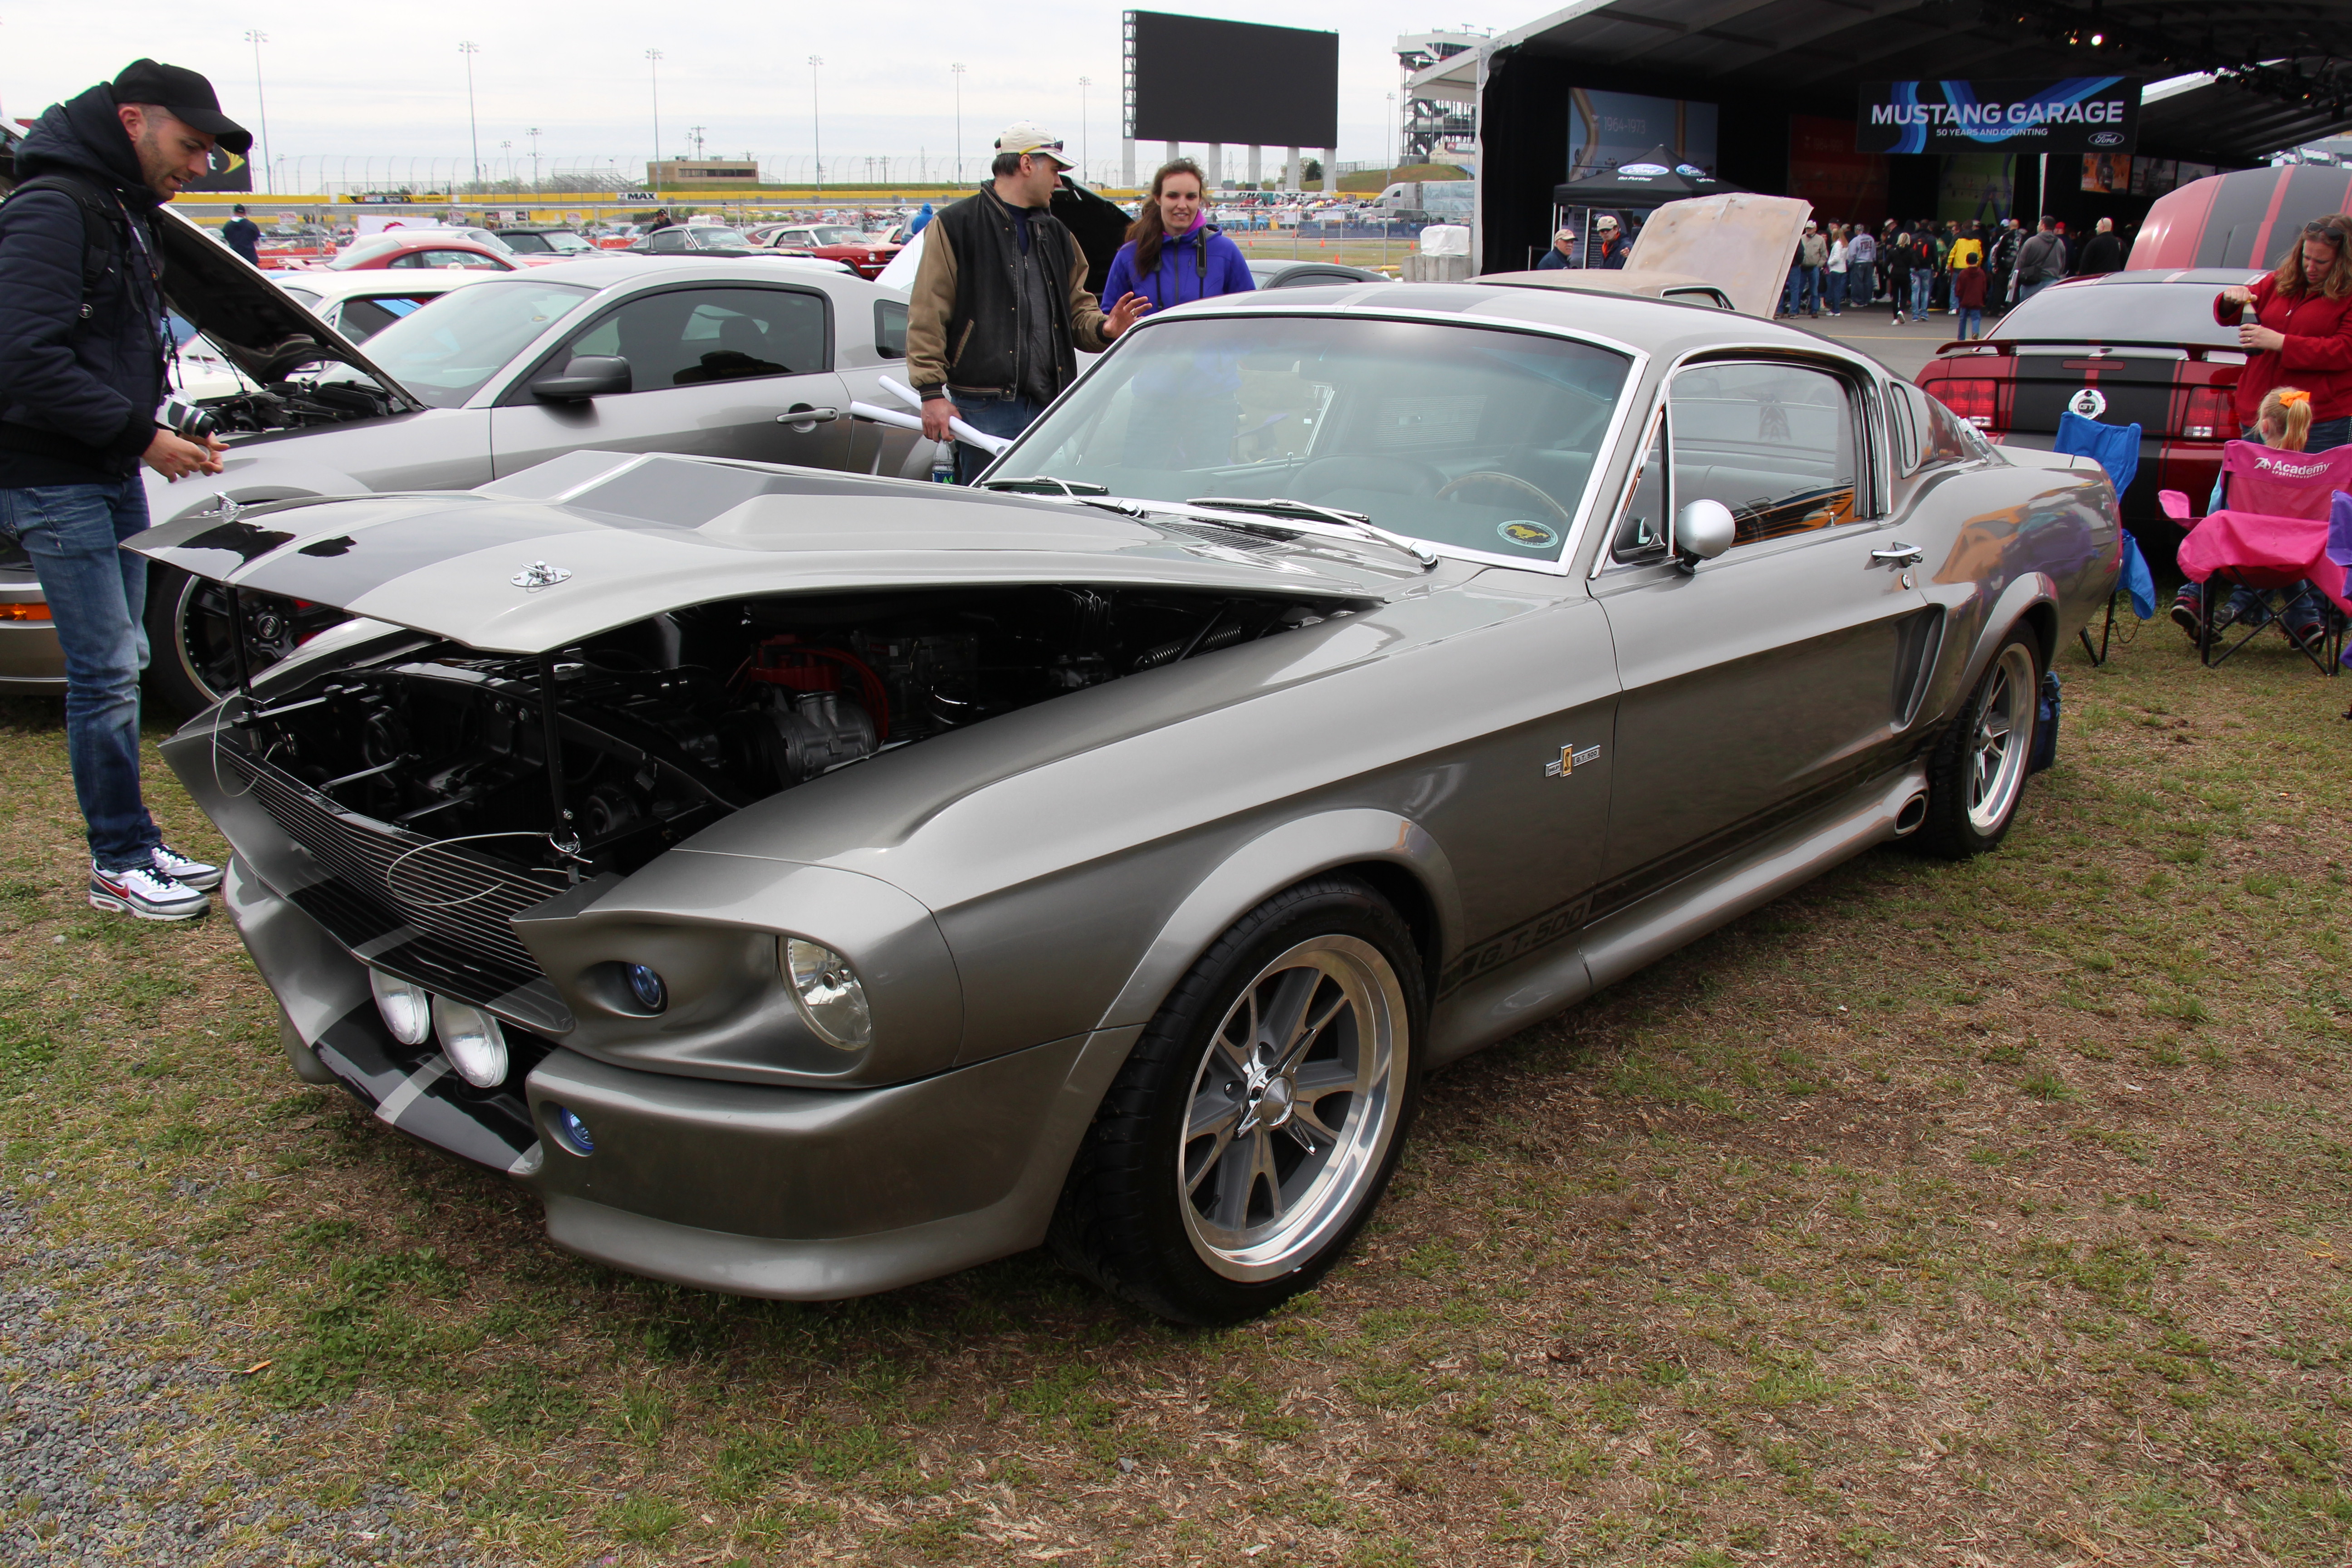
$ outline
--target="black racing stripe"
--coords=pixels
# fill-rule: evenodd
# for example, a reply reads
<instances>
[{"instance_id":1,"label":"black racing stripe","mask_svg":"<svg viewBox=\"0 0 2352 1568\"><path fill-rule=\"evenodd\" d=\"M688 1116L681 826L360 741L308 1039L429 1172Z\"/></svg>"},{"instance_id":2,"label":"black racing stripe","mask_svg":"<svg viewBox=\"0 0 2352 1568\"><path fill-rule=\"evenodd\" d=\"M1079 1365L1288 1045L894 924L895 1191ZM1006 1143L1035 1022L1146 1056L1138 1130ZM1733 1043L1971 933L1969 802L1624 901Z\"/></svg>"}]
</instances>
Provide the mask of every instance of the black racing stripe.
<instances>
[{"instance_id":1,"label":"black racing stripe","mask_svg":"<svg viewBox=\"0 0 2352 1568\"><path fill-rule=\"evenodd\" d=\"M2287 188L2267 246L2269 257L2256 259L2254 266L2274 265L2298 238L2303 224L2345 211L2348 186L2352 186L2352 178L2343 169L2315 165L2295 165L2286 168Z\"/></svg>"},{"instance_id":2,"label":"black racing stripe","mask_svg":"<svg viewBox=\"0 0 2352 1568\"><path fill-rule=\"evenodd\" d=\"M2251 267L2262 265L2252 259L2253 243L2283 171L2267 168L2235 172L2223 177L2198 242L2196 267Z\"/></svg>"},{"instance_id":3,"label":"black racing stripe","mask_svg":"<svg viewBox=\"0 0 2352 1568\"><path fill-rule=\"evenodd\" d=\"M560 535L608 530L613 524L537 505L518 508L470 505L400 519L383 526L354 529L347 537L323 542L340 546L333 554L285 549L252 566L239 586L336 606L348 606L372 591L418 570L479 550L522 545L508 573L530 563L530 549Z\"/></svg>"}]
</instances>

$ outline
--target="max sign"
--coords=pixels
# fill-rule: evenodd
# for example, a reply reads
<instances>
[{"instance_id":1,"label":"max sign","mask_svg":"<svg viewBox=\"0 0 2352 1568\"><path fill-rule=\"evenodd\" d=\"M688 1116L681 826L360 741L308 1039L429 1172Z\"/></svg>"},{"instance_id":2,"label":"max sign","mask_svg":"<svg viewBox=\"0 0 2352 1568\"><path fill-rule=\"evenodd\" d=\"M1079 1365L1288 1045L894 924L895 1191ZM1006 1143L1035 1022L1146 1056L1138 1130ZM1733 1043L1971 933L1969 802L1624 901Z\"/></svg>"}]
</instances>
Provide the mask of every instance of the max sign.
<instances>
[{"instance_id":1,"label":"max sign","mask_svg":"<svg viewBox=\"0 0 2352 1568\"><path fill-rule=\"evenodd\" d=\"M1994 150L2027 153L2130 153L2135 147L2141 83L2119 76L2045 80L1952 79L1864 83L1857 105L1856 150L1863 153L1907 153Z\"/></svg>"}]
</instances>

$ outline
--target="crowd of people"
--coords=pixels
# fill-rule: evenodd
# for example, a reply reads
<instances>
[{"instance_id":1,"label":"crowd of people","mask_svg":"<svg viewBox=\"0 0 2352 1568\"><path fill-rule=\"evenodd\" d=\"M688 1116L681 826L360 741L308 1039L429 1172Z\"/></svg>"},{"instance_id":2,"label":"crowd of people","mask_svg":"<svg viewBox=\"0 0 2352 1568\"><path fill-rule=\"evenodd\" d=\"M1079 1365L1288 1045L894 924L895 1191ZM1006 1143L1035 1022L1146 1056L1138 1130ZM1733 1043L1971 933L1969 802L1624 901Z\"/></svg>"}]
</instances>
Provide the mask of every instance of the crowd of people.
<instances>
[{"instance_id":1,"label":"crowd of people","mask_svg":"<svg viewBox=\"0 0 2352 1568\"><path fill-rule=\"evenodd\" d=\"M1956 316L1957 338L1980 337L1985 310L2002 311L2063 278L2113 273L2124 267L2125 247L2110 218L2102 218L2078 249L2071 245L2059 220L2046 216L2030 232L2014 217L1993 224L1921 221L1906 225L1890 217L1879 225L1808 222L1792 259L1777 316L1832 317L1886 302L1896 322L1948 312Z\"/></svg>"}]
</instances>

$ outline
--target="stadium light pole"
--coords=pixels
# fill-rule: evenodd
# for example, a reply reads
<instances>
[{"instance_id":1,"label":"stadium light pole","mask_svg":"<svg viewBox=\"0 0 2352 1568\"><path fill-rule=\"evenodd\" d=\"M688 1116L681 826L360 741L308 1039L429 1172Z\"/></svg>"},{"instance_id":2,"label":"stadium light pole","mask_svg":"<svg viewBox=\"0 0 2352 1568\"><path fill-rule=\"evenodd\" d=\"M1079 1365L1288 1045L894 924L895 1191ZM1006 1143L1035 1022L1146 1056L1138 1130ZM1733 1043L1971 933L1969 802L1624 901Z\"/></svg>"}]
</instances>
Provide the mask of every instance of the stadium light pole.
<instances>
[{"instance_id":1,"label":"stadium light pole","mask_svg":"<svg viewBox=\"0 0 2352 1568\"><path fill-rule=\"evenodd\" d=\"M817 198L821 203L823 176L821 142L821 119L819 110L818 89L819 71L824 62L821 56L813 54L806 58L812 71L812 102L813 148L814 169L814 186Z\"/></svg>"},{"instance_id":2,"label":"stadium light pole","mask_svg":"<svg viewBox=\"0 0 2352 1568\"><path fill-rule=\"evenodd\" d=\"M260 112L263 146L263 170L265 181L268 179L269 159L269 146L260 53L260 46L268 41L268 35L260 30L247 30L243 37L253 47L256 74L257 99Z\"/></svg>"},{"instance_id":3,"label":"stadium light pole","mask_svg":"<svg viewBox=\"0 0 2352 1568\"><path fill-rule=\"evenodd\" d=\"M963 149L961 128L961 85L967 68L964 64L958 62L950 65L955 89L955 127L956 131L955 153L955 182L960 187L964 182Z\"/></svg>"},{"instance_id":4,"label":"stadium light pole","mask_svg":"<svg viewBox=\"0 0 2352 1568\"><path fill-rule=\"evenodd\" d=\"M658 65L664 57L659 48L649 48L645 51L645 57L648 62L652 100L655 163L661 162L661 141L659 132L658 101ZM657 190L657 174L650 166L648 172Z\"/></svg>"},{"instance_id":5,"label":"stadium light pole","mask_svg":"<svg viewBox=\"0 0 2352 1568\"><path fill-rule=\"evenodd\" d=\"M457 47L466 60L472 158L473 183L478 188L481 183L481 164L478 147L478 125L476 114L472 59L479 52L478 45L465 40Z\"/></svg>"},{"instance_id":6,"label":"stadium light pole","mask_svg":"<svg viewBox=\"0 0 2352 1568\"><path fill-rule=\"evenodd\" d=\"M1082 76L1077 79L1081 91L1081 166L1082 178L1087 177L1086 173L1087 155L1087 89L1092 86L1090 77Z\"/></svg>"},{"instance_id":7,"label":"stadium light pole","mask_svg":"<svg viewBox=\"0 0 2352 1568\"><path fill-rule=\"evenodd\" d=\"M527 130L526 134L531 141L531 155L533 165L533 190L537 190L540 184L540 161L539 140L542 133L541 129L534 126Z\"/></svg>"}]
</instances>

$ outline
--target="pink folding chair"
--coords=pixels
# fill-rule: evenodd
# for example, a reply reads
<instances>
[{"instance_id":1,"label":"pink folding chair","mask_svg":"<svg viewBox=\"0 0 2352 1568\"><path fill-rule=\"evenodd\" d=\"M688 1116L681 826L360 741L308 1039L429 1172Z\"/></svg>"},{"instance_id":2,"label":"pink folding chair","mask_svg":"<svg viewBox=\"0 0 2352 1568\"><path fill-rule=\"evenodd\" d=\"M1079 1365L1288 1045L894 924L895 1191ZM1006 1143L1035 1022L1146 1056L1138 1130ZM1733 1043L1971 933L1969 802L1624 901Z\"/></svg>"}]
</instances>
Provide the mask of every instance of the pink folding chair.
<instances>
[{"instance_id":1,"label":"pink folding chair","mask_svg":"<svg viewBox=\"0 0 2352 1568\"><path fill-rule=\"evenodd\" d=\"M2193 521L2188 498L2179 491L2159 491L2159 505L2166 514L2189 529L2179 553L2183 574L2201 586L2200 658L2208 668L2224 662L2271 625L2288 634L2274 597L2308 579L2345 615L2352 616L2352 603L2345 597L2345 572L2328 558L2331 507L2336 492L2352 489L2352 446L2317 453L2290 452L2240 439L2226 444L2223 467L2225 508ZM2260 595L2272 613L2227 644L2214 628L2217 593L2241 587ZM2336 671L2344 625L2337 616L2323 616L2319 647L2288 637L2288 640L2330 676Z\"/></svg>"}]
</instances>

